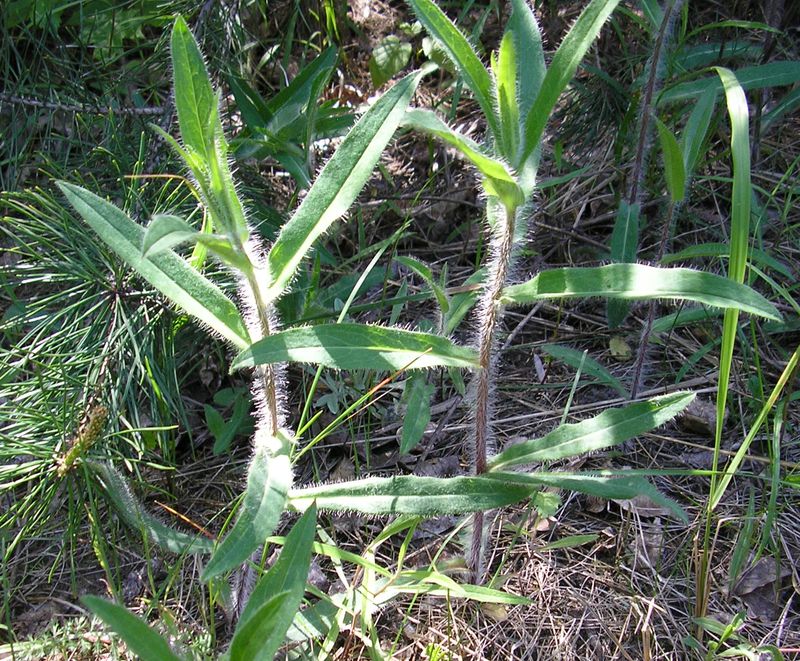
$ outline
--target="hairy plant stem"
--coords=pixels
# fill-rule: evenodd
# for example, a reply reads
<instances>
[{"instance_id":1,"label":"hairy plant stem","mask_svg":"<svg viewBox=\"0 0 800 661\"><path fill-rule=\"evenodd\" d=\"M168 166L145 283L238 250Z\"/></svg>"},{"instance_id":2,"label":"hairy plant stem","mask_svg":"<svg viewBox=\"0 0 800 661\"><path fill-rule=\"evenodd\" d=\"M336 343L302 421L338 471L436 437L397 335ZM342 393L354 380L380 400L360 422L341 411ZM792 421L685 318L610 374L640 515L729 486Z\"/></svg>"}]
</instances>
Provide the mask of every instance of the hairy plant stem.
<instances>
[{"instance_id":1,"label":"hairy plant stem","mask_svg":"<svg viewBox=\"0 0 800 661\"><path fill-rule=\"evenodd\" d=\"M505 215L498 223L499 236L496 243L489 271L489 280L478 308L479 320L478 336L479 370L476 376L475 393L474 450L474 468L477 475L487 472L489 447L492 441L493 414L491 389L493 381L495 361L494 356L497 327L502 316L499 302L511 264L517 207L505 207ZM483 538L484 516L482 512L477 512L473 519L473 534L469 557L469 563L475 582L480 583L483 579Z\"/></svg>"},{"instance_id":2,"label":"hairy plant stem","mask_svg":"<svg viewBox=\"0 0 800 661\"><path fill-rule=\"evenodd\" d=\"M267 430L272 437L276 435L282 423L277 400L277 377L275 370L271 364L257 366L257 374L262 386L266 405L267 421ZM271 335L272 327L268 308L260 289L255 270L251 269L247 276L248 284L252 292L258 317L262 338Z\"/></svg>"}]
</instances>

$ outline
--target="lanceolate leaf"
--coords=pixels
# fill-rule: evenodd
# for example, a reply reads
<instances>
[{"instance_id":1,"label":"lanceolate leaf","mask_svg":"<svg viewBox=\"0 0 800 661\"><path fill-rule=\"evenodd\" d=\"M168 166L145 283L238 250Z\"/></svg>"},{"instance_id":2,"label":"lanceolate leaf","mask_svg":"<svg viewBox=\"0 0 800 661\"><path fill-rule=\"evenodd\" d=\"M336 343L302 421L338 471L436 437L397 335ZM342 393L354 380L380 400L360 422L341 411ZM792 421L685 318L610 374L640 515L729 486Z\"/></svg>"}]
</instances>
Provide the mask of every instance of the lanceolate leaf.
<instances>
[{"instance_id":1,"label":"lanceolate leaf","mask_svg":"<svg viewBox=\"0 0 800 661\"><path fill-rule=\"evenodd\" d=\"M500 132L492 101L492 82L490 74L467 39L432 0L408 0L415 14L428 33L444 50L449 58L455 65L460 75L475 97L483 112L494 136L499 138Z\"/></svg>"},{"instance_id":2,"label":"lanceolate leaf","mask_svg":"<svg viewBox=\"0 0 800 661\"><path fill-rule=\"evenodd\" d=\"M665 176L668 190L673 203L681 202L685 197L685 189L687 177L682 153L676 138L668 127L659 119L655 118L661 145L665 168Z\"/></svg>"},{"instance_id":3,"label":"lanceolate leaf","mask_svg":"<svg viewBox=\"0 0 800 661\"><path fill-rule=\"evenodd\" d=\"M775 61L764 64L740 68L734 73L744 91L772 87L789 86L800 80L800 65L795 61ZM711 89L718 93L723 92L723 85L717 75L679 84L664 91L659 100L659 104L669 103L689 100L707 92Z\"/></svg>"},{"instance_id":4,"label":"lanceolate leaf","mask_svg":"<svg viewBox=\"0 0 800 661\"><path fill-rule=\"evenodd\" d=\"M518 93L520 132L524 129L528 114L539 93L546 71L541 34L535 17L528 4L527 0L511 0L512 12L507 25L507 32L511 34L517 55L516 60L516 78L518 82Z\"/></svg>"},{"instance_id":5,"label":"lanceolate leaf","mask_svg":"<svg viewBox=\"0 0 800 661\"><path fill-rule=\"evenodd\" d=\"M285 638L286 633L300 607L305 589L310 563L312 546L316 530L316 508L311 506L295 525L287 537L279 558L258 583L242 614L231 644L231 661L238 659L245 661L271 661ZM274 601L276 595L284 595L278 602Z\"/></svg>"},{"instance_id":6,"label":"lanceolate leaf","mask_svg":"<svg viewBox=\"0 0 800 661\"><path fill-rule=\"evenodd\" d=\"M471 162L485 177L514 184L515 180L505 165L501 162L485 154L482 149L476 142L452 129L432 111L421 109L413 109L407 111L401 125L435 136L453 147Z\"/></svg>"},{"instance_id":7,"label":"lanceolate leaf","mask_svg":"<svg viewBox=\"0 0 800 661\"><path fill-rule=\"evenodd\" d=\"M657 427L671 419L689 405L694 398L694 393L676 393L618 408L607 409L599 415L577 423L563 425L541 438L512 445L490 460L490 470L495 471L536 462L552 461L585 453L619 444Z\"/></svg>"},{"instance_id":8,"label":"lanceolate leaf","mask_svg":"<svg viewBox=\"0 0 800 661\"><path fill-rule=\"evenodd\" d=\"M716 257L724 259L729 258L730 248L728 244L712 242L693 245L678 252L665 255L659 262L664 265L699 258ZM786 264L778 260L766 251L755 248L751 248L748 253L748 261L771 269L789 279L794 277L791 268Z\"/></svg>"},{"instance_id":9,"label":"lanceolate leaf","mask_svg":"<svg viewBox=\"0 0 800 661\"><path fill-rule=\"evenodd\" d=\"M155 631L139 618L130 612L124 607L94 596L87 596L82 597L83 603L96 615L100 618L116 633L122 638L131 651L144 661L181 661L180 657L173 652L166 641Z\"/></svg>"},{"instance_id":10,"label":"lanceolate leaf","mask_svg":"<svg viewBox=\"0 0 800 661\"><path fill-rule=\"evenodd\" d=\"M217 100L212 88L202 55L190 31L183 18L179 16L174 25L171 38L171 48L175 93L175 101L182 138L186 145L201 154L207 154L207 145L213 141L213 135L209 135L208 118L216 112Z\"/></svg>"},{"instance_id":11,"label":"lanceolate leaf","mask_svg":"<svg viewBox=\"0 0 800 661\"><path fill-rule=\"evenodd\" d=\"M528 115L523 138L524 147L519 165L523 168L538 146L546 124L560 95L575 73L580 62L598 34L604 23L618 4L620 0L592 0L564 39L554 57L542 83L539 93Z\"/></svg>"},{"instance_id":12,"label":"lanceolate leaf","mask_svg":"<svg viewBox=\"0 0 800 661\"><path fill-rule=\"evenodd\" d=\"M153 217L144 234L141 251L143 256L147 257L160 252L168 251L176 246L194 239L199 232L183 219L177 216L166 214L158 214Z\"/></svg>"},{"instance_id":13,"label":"lanceolate leaf","mask_svg":"<svg viewBox=\"0 0 800 661\"><path fill-rule=\"evenodd\" d=\"M519 121L519 109L517 95L517 79L518 75L517 58L522 55L516 51L516 42L510 33L506 32L503 37L497 57L492 57L492 66L495 77L495 85L496 105L498 109L502 134L498 140L503 156L512 161L516 158L519 145L520 128Z\"/></svg>"},{"instance_id":14,"label":"lanceolate leaf","mask_svg":"<svg viewBox=\"0 0 800 661\"><path fill-rule=\"evenodd\" d=\"M298 209L282 229L268 256L268 263L271 280L267 294L269 299L274 299L281 295L289 283L301 261L317 238L327 230L331 224L345 213L369 178L384 148L392 137L424 72L416 72L401 80L369 109L347 135L335 153L322 170Z\"/></svg>"},{"instance_id":15,"label":"lanceolate leaf","mask_svg":"<svg viewBox=\"0 0 800 661\"><path fill-rule=\"evenodd\" d=\"M111 465L95 461L87 461L86 464L101 480L105 489L105 494L113 504L117 513L126 524L133 529L143 532L157 545L163 549L176 554L193 553L210 553L213 547L212 540L196 535L187 534L169 527L148 513L132 493L125 480Z\"/></svg>"},{"instance_id":16,"label":"lanceolate leaf","mask_svg":"<svg viewBox=\"0 0 800 661\"><path fill-rule=\"evenodd\" d=\"M255 365L290 361L312 363L338 369L366 369L383 370L418 369L442 366L473 368L478 366L477 357L472 349L458 346L441 336L383 327L348 323L293 328L267 336L239 354L231 366L232 370Z\"/></svg>"},{"instance_id":17,"label":"lanceolate leaf","mask_svg":"<svg viewBox=\"0 0 800 661\"><path fill-rule=\"evenodd\" d=\"M544 271L527 282L505 288L501 301L506 304L524 304L544 299L585 297L593 296L626 299L683 299L717 307L731 308L779 321L780 315L775 307L765 298L750 288L717 275L683 268L665 269L638 264L612 264L601 267L585 268L561 268Z\"/></svg>"},{"instance_id":18,"label":"lanceolate leaf","mask_svg":"<svg viewBox=\"0 0 800 661\"><path fill-rule=\"evenodd\" d=\"M286 631L281 631L275 626L276 622L281 619L281 614L289 609L287 605L291 596L287 590L276 594L270 595L267 601L259 606L247 621L243 621L241 625L237 627L237 635L232 642L229 654L230 661L272 661L276 652L282 641Z\"/></svg>"},{"instance_id":19,"label":"lanceolate leaf","mask_svg":"<svg viewBox=\"0 0 800 661\"><path fill-rule=\"evenodd\" d=\"M152 257L143 257L141 251L145 230L114 205L82 188L65 182L57 182L60 188L71 204L86 222L110 248L132 268L169 299L240 348L248 346L250 342L249 335L238 309L217 287L192 268L181 258L173 252L164 252Z\"/></svg>"},{"instance_id":20,"label":"lanceolate leaf","mask_svg":"<svg viewBox=\"0 0 800 661\"><path fill-rule=\"evenodd\" d=\"M641 476L612 474L607 473L593 474L550 472L538 472L530 474L503 472L486 473L487 478L495 479L498 484L538 485L564 489L601 497L607 499L628 500L644 494L655 503L668 508L684 522L688 521L687 515L679 505L659 492L648 480Z\"/></svg>"},{"instance_id":21,"label":"lanceolate leaf","mask_svg":"<svg viewBox=\"0 0 800 661\"><path fill-rule=\"evenodd\" d=\"M415 372L405 382L403 397L406 408L403 423L399 452L401 456L406 455L419 443L431 418L431 399L435 389L433 385L428 383L425 373Z\"/></svg>"},{"instance_id":22,"label":"lanceolate leaf","mask_svg":"<svg viewBox=\"0 0 800 661\"><path fill-rule=\"evenodd\" d=\"M240 618L240 623L248 620L271 595L286 591L291 594L298 607L304 593L309 570L312 548L316 532L316 521L317 509L312 504L295 524L287 536L278 559L269 570L259 581L252 593Z\"/></svg>"},{"instance_id":23,"label":"lanceolate leaf","mask_svg":"<svg viewBox=\"0 0 800 661\"><path fill-rule=\"evenodd\" d=\"M573 348L554 344L542 344L537 347L542 352L564 362L572 367L579 369L584 373L595 377L616 390L626 399L630 397L629 393L619 380L611 374L607 368L590 356L584 354L584 352Z\"/></svg>"},{"instance_id":24,"label":"lanceolate leaf","mask_svg":"<svg viewBox=\"0 0 800 661\"><path fill-rule=\"evenodd\" d=\"M231 530L215 551L203 573L202 580L207 581L242 564L272 533L284 509L287 493L292 481L292 472L288 452L289 439L281 431L278 438L259 437L266 432L260 430L256 434L254 453L249 470L246 489L238 517Z\"/></svg>"},{"instance_id":25,"label":"lanceolate leaf","mask_svg":"<svg viewBox=\"0 0 800 661\"><path fill-rule=\"evenodd\" d=\"M320 510L350 510L370 514L409 514L421 516L430 516L465 513L497 508L526 499L539 488L522 484L504 484L484 476L441 478L410 476L398 476L387 478L368 478L360 480L292 490L289 496L289 506L302 511L315 502Z\"/></svg>"}]
</instances>

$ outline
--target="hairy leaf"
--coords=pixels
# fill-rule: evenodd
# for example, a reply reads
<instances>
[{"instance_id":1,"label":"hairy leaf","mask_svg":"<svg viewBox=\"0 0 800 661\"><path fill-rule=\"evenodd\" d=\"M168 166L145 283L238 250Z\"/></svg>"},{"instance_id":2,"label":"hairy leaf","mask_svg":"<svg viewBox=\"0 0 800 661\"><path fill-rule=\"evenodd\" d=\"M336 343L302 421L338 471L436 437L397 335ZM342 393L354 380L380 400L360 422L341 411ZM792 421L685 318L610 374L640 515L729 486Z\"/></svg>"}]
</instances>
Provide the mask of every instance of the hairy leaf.
<instances>
[{"instance_id":1,"label":"hairy leaf","mask_svg":"<svg viewBox=\"0 0 800 661\"><path fill-rule=\"evenodd\" d=\"M288 285L300 263L316 239L326 231L332 223L345 213L367 181L384 148L392 137L424 72L417 72L404 78L378 100L361 118L351 130L322 170L301 204L289 221L285 224L268 255L268 263L271 280L267 294L268 299L274 299L281 295Z\"/></svg>"},{"instance_id":2,"label":"hairy leaf","mask_svg":"<svg viewBox=\"0 0 800 661\"><path fill-rule=\"evenodd\" d=\"M368 369L381 370L420 369L441 366L464 367L477 367L477 357L472 349L458 346L441 336L383 327L349 323L342 323L292 328L263 338L238 355L231 366L232 370L255 365L290 361L312 363L338 369Z\"/></svg>"},{"instance_id":3,"label":"hairy leaf","mask_svg":"<svg viewBox=\"0 0 800 661\"><path fill-rule=\"evenodd\" d=\"M417 18L432 38L439 44L456 67L458 72L475 97L494 135L499 138L500 132L493 106L491 76L468 40L436 4L431 0L408 0L409 3Z\"/></svg>"},{"instance_id":4,"label":"hairy leaf","mask_svg":"<svg viewBox=\"0 0 800 661\"><path fill-rule=\"evenodd\" d=\"M145 230L113 204L80 187L64 182L58 182L58 186L81 217L118 256L169 299L240 348L250 344L249 334L237 307L217 287L192 268L181 258L173 252L163 252L152 257L142 257L141 250Z\"/></svg>"},{"instance_id":5,"label":"hairy leaf","mask_svg":"<svg viewBox=\"0 0 800 661\"><path fill-rule=\"evenodd\" d=\"M269 437L261 430L256 433L254 453L249 469L246 489L237 520L228 534L215 550L202 575L202 580L207 581L243 563L272 533L283 512L288 490L292 481L292 472L288 452L289 440L284 432L279 432L277 438Z\"/></svg>"},{"instance_id":6,"label":"hairy leaf","mask_svg":"<svg viewBox=\"0 0 800 661\"><path fill-rule=\"evenodd\" d=\"M323 510L350 510L370 514L409 514L423 516L430 516L465 513L497 508L526 499L539 487L531 488L521 484L502 484L485 476L442 478L411 476L397 476L386 478L371 478L293 490L289 493L289 506L302 511L314 502Z\"/></svg>"},{"instance_id":7,"label":"hairy leaf","mask_svg":"<svg viewBox=\"0 0 800 661\"><path fill-rule=\"evenodd\" d=\"M501 301L506 304L524 304L543 299L585 297L594 296L627 299L683 299L718 307L735 309L774 320L781 319L777 309L765 298L750 288L717 275L683 268L666 269L638 264L612 264L600 267L582 268L560 268L543 271L527 282L505 288Z\"/></svg>"},{"instance_id":8,"label":"hairy leaf","mask_svg":"<svg viewBox=\"0 0 800 661\"><path fill-rule=\"evenodd\" d=\"M657 427L674 417L689 405L694 398L694 394L680 392L617 408L611 408L592 418L576 423L562 425L543 437L512 445L489 461L490 470L494 471L536 462L552 461L585 453L619 444Z\"/></svg>"}]
</instances>

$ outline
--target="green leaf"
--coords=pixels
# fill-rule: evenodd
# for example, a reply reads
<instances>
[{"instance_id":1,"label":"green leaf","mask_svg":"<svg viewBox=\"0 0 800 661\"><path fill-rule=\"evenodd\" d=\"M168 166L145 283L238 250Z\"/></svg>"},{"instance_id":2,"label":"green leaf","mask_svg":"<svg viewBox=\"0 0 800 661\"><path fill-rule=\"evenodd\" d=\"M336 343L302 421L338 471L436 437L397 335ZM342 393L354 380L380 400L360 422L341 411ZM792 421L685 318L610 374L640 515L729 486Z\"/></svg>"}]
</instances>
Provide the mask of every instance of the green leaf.
<instances>
[{"instance_id":1,"label":"green leaf","mask_svg":"<svg viewBox=\"0 0 800 661\"><path fill-rule=\"evenodd\" d=\"M80 187L64 182L57 183L70 203L86 222L111 249L132 268L165 296L238 347L242 348L250 344L249 334L237 307L217 287L188 265L185 260L170 251L151 257L143 257L141 253L144 230L116 206Z\"/></svg>"},{"instance_id":2,"label":"green leaf","mask_svg":"<svg viewBox=\"0 0 800 661\"><path fill-rule=\"evenodd\" d=\"M435 389L433 385L427 382L427 375L417 372L412 374L405 382L403 396L405 407L399 452L401 456L406 455L419 443L431 418L431 399Z\"/></svg>"},{"instance_id":3,"label":"green leaf","mask_svg":"<svg viewBox=\"0 0 800 661\"><path fill-rule=\"evenodd\" d=\"M242 622L237 628L236 635L231 645L230 652L230 661L272 661L276 650L282 644L286 631L280 631L274 624L284 618L280 616L288 610L287 604L291 595L287 590L273 595L254 612L248 620Z\"/></svg>"},{"instance_id":4,"label":"green leaf","mask_svg":"<svg viewBox=\"0 0 800 661\"><path fill-rule=\"evenodd\" d=\"M458 346L441 336L383 327L349 323L342 323L293 328L265 337L243 351L234 359L231 370L262 364L278 363L287 361L312 363L338 369L365 369L384 370L421 369L440 366L473 368L478 366L477 357L472 349Z\"/></svg>"},{"instance_id":5,"label":"green leaf","mask_svg":"<svg viewBox=\"0 0 800 661\"><path fill-rule=\"evenodd\" d=\"M173 70L175 102L181 134L185 145L201 154L208 154L206 146L215 140L213 135L208 135L208 118L217 112L217 98L213 91L208 73L201 53L195 40L183 18L179 16L175 22L171 37L171 50Z\"/></svg>"},{"instance_id":6,"label":"green leaf","mask_svg":"<svg viewBox=\"0 0 800 661\"><path fill-rule=\"evenodd\" d=\"M697 166L705 139L713 116L718 94L713 88L709 88L698 97L682 134L681 139L684 167L687 178L693 174Z\"/></svg>"},{"instance_id":7,"label":"green leaf","mask_svg":"<svg viewBox=\"0 0 800 661\"><path fill-rule=\"evenodd\" d=\"M543 437L512 445L490 459L489 466L492 471L503 470L509 467L561 459L576 456L618 444L658 427L673 418L690 404L694 398L694 394L680 392L629 405L621 408L611 408L592 418L576 423L562 425Z\"/></svg>"},{"instance_id":8,"label":"green leaf","mask_svg":"<svg viewBox=\"0 0 800 661\"><path fill-rule=\"evenodd\" d=\"M638 252L638 244L640 224L640 207L638 203L631 204L626 200L621 200L612 232L610 243L610 254L612 261L619 263L635 263ZM610 299L607 303L607 314L609 327L613 329L619 327L623 322L629 311L630 307L626 301Z\"/></svg>"},{"instance_id":9,"label":"green leaf","mask_svg":"<svg viewBox=\"0 0 800 661\"><path fill-rule=\"evenodd\" d=\"M300 607L304 593L310 565L312 547L316 531L316 507L312 506L307 510L290 531L277 561L256 585L241 616L231 644L231 659L271 661L285 637L287 631ZM266 607L273 597L280 594L285 595L278 606ZM261 643L257 649L249 648L253 639Z\"/></svg>"},{"instance_id":10,"label":"green leaf","mask_svg":"<svg viewBox=\"0 0 800 661\"><path fill-rule=\"evenodd\" d=\"M486 475L478 476L446 478L423 477L406 475L386 478L369 478L353 481L292 490L289 495L289 505L295 509L302 511L315 502L320 510L348 510L371 514L409 514L421 516L431 516L466 513L497 508L526 499L538 489L519 484L502 484Z\"/></svg>"},{"instance_id":11,"label":"green leaf","mask_svg":"<svg viewBox=\"0 0 800 661\"><path fill-rule=\"evenodd\" d=\"M494 136L498 138L501 134L494 111L491 76L468 40L453 23L432 0L407 0L413 11L428 33L444 51L456 67L459 74L472 92L481 109Z\"/></svg>"},{"instance_id":12,"label":"green leaf","mask_svg":"<svg viewBox=\"0 0 800 661\"><path fill-rule=\"evenodd\" d=\"M384 148L392 137L405 112L407 106L423 72L417 72L404 78L378 100L361 118L351 130L321 172L292 218L285 224L268 255L268 263L271 279L266 298L273 301L285 290L302 260L316 239L326 231L332 223L345 213L369 178Z\"/></svg>"},{"instance_id":13,"label":"green leaf","mask_svg":"<svg viewBox=\"0 0 800 661\"><path fill-rule=\"evenodd\" d=\"M733 170L733 182L731 198L730 256L728 263L728 280L735 284L743 283L747 267L752 194L749 130L749 110L743 87L731 71L717 66L716 71L724 90L731 126L731 151ZM715 438L712 468L714 472L711 482L708 513L716 506L713 502L721 497L726 485L724 480L717 486L717 474L730 377L732 370L733 355L738 331L738 309L728 309L724 312L717 387Z\"/></svg>"},{"instance_id":14,"label":"green leaf","mask_svg":"<svg viewBox=\"0 0 800 661\"><path fill-rule=\"evenodd\" d=\"M401 125L436 137L453 147L466 158L488 179L505 183L507 188L518 189L515 179L504 163L485 154L483 150L476 142L452 129L432 111L420 109L412 109L407 111ZM514 196L516 201L522 195L521 191Z\"/></svg>"},{"instance_id":15,"label":"green leaf","mask_svg":"<svg viewBox=\"0 0 800 661\"><path fill-rule=\"evenodd\" d=\"M177 216L165 214L154 215L143 236L141 251L144 257L148 257L158 253L168 251L181 244L195 239L199 232L183 219Z\"/></svg>"},{"instance_id":16,"label":"green leaf","mask_svg":"<svg viewBox=\"0 0 800 661\"><path fill-rule=\"evenodd\" d=\"M677 140L671 130L659 119L655 117L656 124L658 132L664 160L665 172L665 178L672 203L682 202L685 198L687 177L682 153Z\"/></svg>"},{"instance_id":17,"label":"green leaf","mask_svg":"<svg viewBox=\"0 0 800 661\"><path fill-rule=\"evenodd\" d=\"M413 49L411 44L395 35L389 35L379 42L373 50L369 60L369 71L374 87L379 88L407 66L412 54Z\"/></svg>"},{"instance_id":18,"label":"green leaf","mask_svg":"<svg viewBox=\"0 0 800 661\"><path fill-rule=\"evenodd\" d=\"M80 599L90 610L107 624L116 633L121 637L131 651L144 661L180 661L181 657L177 656L171 649L168 643L154 630L143 621L123 607L95 596L86 595Z\"/></svg>"},{"instance_id":19,"label":"green leaf","mask_svg":"<svg viewBox=\"0 0 800 661\"><path fill-rule=\"evenodd\" d=\"M519 111L519 131L522 136L530 110L539 94L546 72L541 33L534 14L526 0L511 0L512 11L507 23L506 30L511 34L517 55L516 62L516 76ZM522 151L518 154L514 154L511 162L518 167L522 164L518 159Z\"/></svg>"},{"instance_id":20,"label":"green leaf","mask_svg":"<svg viewBox=\"0 0 800 661\"><path fill-rule=\"evenodd\" d=\"M331 46L324 51L307 65L294 77L290 83L273 97L267 101L266 106L269 112L276 115L287 110L295 112L297 108L306 108L314 99L315 90L319 88L320 81L327 81L334 69L338 56L337 48Z\"/></svg>"},{"instance_id":21,"label":"green leaf","mask_svg":"<svg viewBox=\"0 0 800 661\"><path fill-rule=\"evenodd\" d=\"M237 520L228 534L215 550L202 575L202 580L207 581L245 562L273 531L283 512L288 490L292 481L292 472L288 452L290 441L285 432L279 431L277 437L269 437L260 429L256 434L254 453L249 470L246 489Z\"/></svg>"},{"instance_id":22,"label":"green leaf","mask_svg":"<svg viewBox=\"0 0 800 661\"><path fill-rule=\"evenodd\" d=\"M646 478L634 475L623 475L602 471L597 474L550 472L539 472L528 474L501 472L486 473L486 476L503 485L538 485L564 489L612 500L628 500L643 495L648 497L655 503L670 509L682 522L688 522L688 518L684 510L674 501L661 494Z\"/></svg>"},{"instance_id":23,"label":"green leaf","mask_svg":"<svg viewBox=\"0 0 800 661\"><path fill-rule=\"evenodd\" d=\"M774 87L790 86L800 80L800 66L797 61L775 61L764 64L740 68L734 73L744 91ZM678 84L664 91L659 98L659 105L689 100L713 90L717 94L723 91L723 85L718 75Z\"/></svg>"},{"instance_id":24,"label":"green leaf","mask_svg":"<svg viewBox=\"0 0 800 661\"><path fill-rule=\"evenodd\" d=\"M501 134L498 139L500 153L511 162L516 158L520 140L520 120L517 93L517 77L518 73L516 44L512 34L507 30L502 39L497 57L492 56L492 67L495 77L495 100L499 115Z\"/></svg>"},{"instance_id":25,"label":"green leaf","mask_svg":"<svg viewBox=\"0 0 800 661\"><path fill-rule=\"evenodd\" d=\"M543 344L538 346L539 350L577 369L581 369L582 372L594 377L613 388L625 398L629 398L629 394L627 390L618 379L611 374L603 365L593 358L576 349L555 344Z\"/></svg>"},{"instance_id":26,"label":"green leaf","mask_svg":"<svg viewBox=\"0 0 800 661\"><path fill-rule=\"evenodd\" d=\"M447 314L450 306L449 301L445 292L434 279L432 270L425 264L417 259L405 256L395 256L393 259L403 265L422 278L431 289L435 296L439 305L443 315Z\"/></svg>"},{"instance_id":27,"label":"green leaf","mask_svg":"<svg viewBox=\"0 0 800 661\"><path fill-rule=\"evenodd\" d=\"M691 245L678 252L665 255L659 262L664 265L679 262L685 262L690 259L714 257L724 259L729 259L730 248L727 244L711 242L701 244ZM754 248L750 248L748 252L748 261L771 269L789 279L794 277L791 268L784 263L778 260L766 251Z\"/></svg>"},{"instance_id":28,"label":"green leaf","mask_svg":"<svg viewBox=\"0 0 800 661\"><path fill-rule=\"evenodd\" d=\"M187 553L211 553L213 541L197 535L190 535L171 528L149 514L134 496L123 477L109 464L93 461L85 461L85 465L91 469L102 481L105 494L113 505L117 513L128 526L135 530L144 532L155 544L167 551L180 555Z\"/></svg>"},{"instance_id":29,"label":"green leaf","mask_svg":"<svg viewBox=\"0 0 800 661\"><path fill-rule=\"evenodd\" d=\"M535 154L541 140L544 129L562 92L574 75L580 62L600 31L603 25L620 0L592 0L569 31L556 53L547 71L536 99L527 117L523 139L523 148L518 167L523 168L529 167L529 161Z\"/></svg>"},{"instance_id":30,"label":"green leaf","mask_svg":"<svg viewBox=\"0 0 800 661\"><path fill-rule=\"evenodd\" d=\"M560 268L543 271L527 282L508 287L504 290L501 302L508 304L526 304L545 299L584 297L594 296L627 299L683 299L718 307L735 309L774 320L781 319L777 309L765 298L750 288L717 275L683 268L666 269L638 264L613 264L600 267L584 268Z\"/></svg>"}]
</instances>

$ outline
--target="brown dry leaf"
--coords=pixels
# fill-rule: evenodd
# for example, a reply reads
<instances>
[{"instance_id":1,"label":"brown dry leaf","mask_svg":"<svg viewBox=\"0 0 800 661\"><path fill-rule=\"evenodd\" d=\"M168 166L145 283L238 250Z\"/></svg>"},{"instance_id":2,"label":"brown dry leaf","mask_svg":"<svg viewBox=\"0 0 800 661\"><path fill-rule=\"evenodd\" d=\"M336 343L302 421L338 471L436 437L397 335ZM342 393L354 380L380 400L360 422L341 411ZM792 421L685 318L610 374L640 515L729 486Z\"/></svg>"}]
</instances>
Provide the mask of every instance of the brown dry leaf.
<instances>
[{"instance_id":1,"label":"brown dry leaf","mask_svg":"<svg viewBox=\"0 0 800 661\"><path fill-rule=\"evenodd\" d=\"M664 517L670 515L670 510L653 502L647 495L639 495L632 499L622 500L614 500L620 507L624 511L632 513L640 517L652 518Z\"/></svg>"},{"instance_id":2,"label":"brown dry leaf","mask_svg":"<svg viewBox=\"0 0 800 661\"><path fill-rule=\"evenodd\" d=\"M693 400L677 419L679 424L684 430L695 434L713 437L716 424L716 406L712 402L698 397Z\"/></svg>"},{"instance_id":3,"label":"brown dry leaf","mask_svg":"<svg viewBox=\"0 0 800 661\"><path fill-rule=\"evenodd\" d=\"M768 557L763 557L743 573L733 589L733 594L740 596L746 595L760 588L774 584L780 578L784 578L791 574L791 570L780 565L780 577L778 574L779 567L774 558Z\"/></svg>"},{"instance_id":4,"label":"brown dry leaf","mask_svg":"<svg viewBox=\"0 0 800 661\"><path fill-rule=\"evenodd\" d=\"M487 617L496 622L502 622L508 619L508 609L504 604L492 603L482 603L480 607L481 610Z\"/></svg>"},{"instance_id":5,"label":"brown dry leaf","mask_svg":"<svg viewBox=\"0 0 800 661\"><path fill-rule=\"evenodd\" d=\"M660 562L664 546L664 539L663 528L660 517L642 525L636 536L635 551L636 559L644 562L648 567L657 568Z\"/></svg>"},{"instance_id":6,"label":"brown dry leaf","mask_svg":"<svg viewBox=\"0 0 800 661\"><path fill-rule=\"evenodd\" d=\"M584 502L584 509L591 513L598 514L606 510L607 500L599 496L587 495Z\"/></svg>"},{"instance_id":7,"label":"brown dry leaf","mask_svg":"<svg viewBox=\"0 0 800 661\"><path fill-rule=\"evenodd\" d=\"M332 482L340 482L349 481L355 479L355 468L354 464L350 458L346 457L341 459L329 476Z\"/></svg>"}]
</instances>

